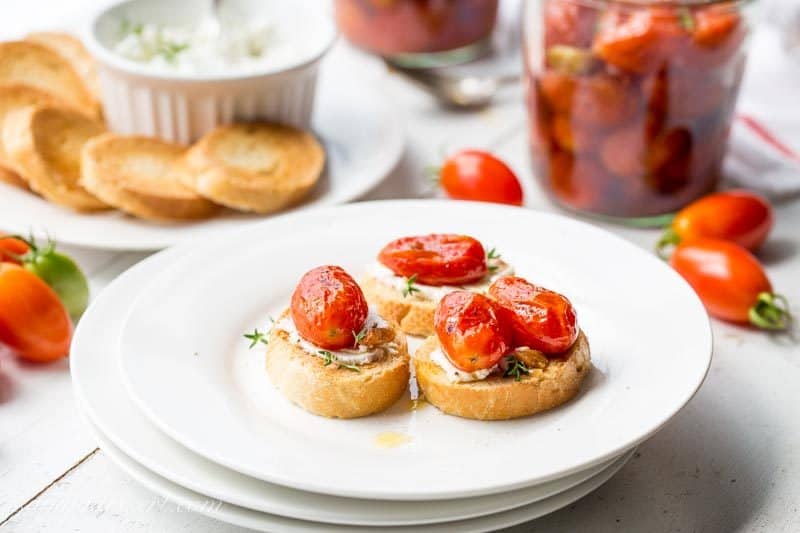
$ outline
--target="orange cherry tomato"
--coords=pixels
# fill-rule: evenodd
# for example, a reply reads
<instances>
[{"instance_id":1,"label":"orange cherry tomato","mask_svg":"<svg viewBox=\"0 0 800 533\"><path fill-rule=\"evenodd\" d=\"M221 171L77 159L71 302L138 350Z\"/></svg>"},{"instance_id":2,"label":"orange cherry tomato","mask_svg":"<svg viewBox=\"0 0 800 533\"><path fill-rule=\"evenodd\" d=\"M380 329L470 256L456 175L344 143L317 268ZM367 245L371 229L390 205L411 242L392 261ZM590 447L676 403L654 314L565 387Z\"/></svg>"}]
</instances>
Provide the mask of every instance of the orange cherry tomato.
<instances>
[{"instance_id":1,"label":"orange cherry tomato","mask_svg":"<svg viewBox=\"0 0 800 533\"><path fill-rule=\"evenodd\" d=\"M291 316L298 333L306 340L322 348L334 350L354 347L356 334L362 329L368 314L368 305L361 289L354 279L339 266L320 266L309 271L301 279L292 295L290 309Z\"/></svg>"},{"instance_id":2,"label":"orange cherry tomato","mask_svg":"<svg viewBox=\"0 0 800 533\"><path fill-rule=\"evenodd\" d=\"M488 269L486 262L486 253L481 243L472 237L452 234L432 234L424 236L415 236L400 238L390 242L379 253L378 260L397 275L409 278L415 276L415 281L429 285L456 285L478 281L487 275Z\"/></svg>"},{"instance_id":3,"label":"orange cherry tomato","mask_svg":"<svg viewBox=\"0 0 800 533\"><path fill-rule=\"evenodd\" d=\"M21 262L18 258L29 252L29 246L23 241L0 233L0 261L21 264Z\"/></svg>"},{"instance_id":4,"label":"orange cherry tomato","mask_svg":"<svg viewBox=\"0 0 800 533\"><path fill-rule=\"evenodd\" d=\"M679 244L670 258L670 264L693 288L710 314L719 319L742 324L749 323L760 328L776 330L786 328L790 320L788 306L784 298L772 292L772 286L763 268L756 258L744 248L735 243L716 239L699 239Z\"/></svg>"},{"instance_id":5,"label":"orange cherry tomato","mask_svg":"<svg viewBox=\"0 0 800 533\"><path fill-rule=\"evenodd\" d=\"M661 253L666 246L706 238L718 239L734 242L751 251L757 250L767 238L774 222L773 210L768 200L759 194L743 190L730 190L707 195L684 208L675 217L670 227L662 237L658 244L658 249Z\"/></svg>"},{"instance_id":6,"label":"orange cherry tomato","mask_svg":"<svg viewBox=\"0 0 800 533\"><path fill-rule=\"evenodd\" d=\"M0 342L12 349L20 358L34 362L49 362L68 355L72 333L72 324L68 313L58 296L48 285L34 274L16 264L8 263L0 263Z\"/></svg>"},{"instance_id":7,"label":"orange cherry tomato","mask_svg":"<svg viewBox=\"0 0 800 533\"><path fill-rule=\"evenodd\" d=\"M511 331L508 324L500 319L498 306L486 296L468 291L454 291L442 298L435 312L434 319L435 330L443 351L454 366L466 372L471 372L491 368L511 349Z\"/></svg>"},{"instance_id":8,"label":"orange cherry tomato","mask_svg":"<svg viewBox=\"0 0 800 533\"><path fill-rule=\"evenodd\" d=\"M598 31L595 37L593 48L596 55L608 63L622 69L638 73L645 73L657 71L669 60L669 55L677 49L682 38L688 41L688 35L681 23L681 19L675 9L662 7L608 9L601 18Z\"/></svg>"},{"instance_id":9,"label":"orange cherry tomato","mask_svg":"<svg viewBox=\"0 0 800 533\"><path fill-rule=\"evenodd\" d=\"M707 6L694 12L694 27L693 38L696 43L708 47L717 47L722 45L740 29L742 19L734 3Z\"/></svg>"},{"instance_id":10,"label":"orange cherry tomato","mask_svg":"<svg viewBox=\"0 0 800 533\"><path fill-rule=\"evenodd\" d=\"M448 196L453 199L481 201L514 205L519 207L523 202L523 193L519 180L512 170L501 160L487 152L473 149L468 149L460 151L449 157L439 171L439 177L441 185Z\"/></svg>"},{"instance_id":11,"label":"orange cherry tomato","mask_svg":"<svg viewBox=\"0 0 800 533\"><path fill-rule=\"evenodd\" d=\"M578 332L576 312L568 299L560 294L534 285L520 277L508 276L496 280L489 289L489 295L496 300L505 311L513 327L513 340L515 346L526 346L550 355L562 353L569 349L577 338Z\"/></svg>"}]
</instances>

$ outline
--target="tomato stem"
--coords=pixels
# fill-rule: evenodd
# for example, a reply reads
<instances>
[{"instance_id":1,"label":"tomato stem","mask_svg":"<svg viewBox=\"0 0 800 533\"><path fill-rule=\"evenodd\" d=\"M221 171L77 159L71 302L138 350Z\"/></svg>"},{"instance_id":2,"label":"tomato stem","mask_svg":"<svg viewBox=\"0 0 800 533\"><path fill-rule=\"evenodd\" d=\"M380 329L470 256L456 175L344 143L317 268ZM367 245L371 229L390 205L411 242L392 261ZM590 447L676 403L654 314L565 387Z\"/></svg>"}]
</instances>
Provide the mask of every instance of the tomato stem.
<instances>
[{"instance_id":1,"label":"tomato stem","mask_svg":"<svg viewBox=\"0 0 800 533\"><path fill-rule=\"evenodd\" d=\"M750 323L759 328L770 330L783 330L787 328L791 322L793 318L789 310L789 305L787 299L781 295L768 292L763 292L759 294L755 303L749 310L748 315Z\"/></svg>"},{"instance_id":2,"label":"tomato stem","mask_svg":"<svg viewBox=\"0 0 800 533\"><path fill-rule=\"evenodd\" d=\"M425 173L429 181L434 188L438 187L440 184L442 167L435 165L429 165L425 167Z\"/></svg>"},{"instance_id":3,"label":"tomato stem","mask_svg":"<svg viewBox=\"0 0 800 533\"><path fill-rule=\"evenodd\" d=\"M677 232L671 228L667 228L659 239L656 244L655 250L657 254L662 260L669 260L669 255L667 252L667 248L676 246L680 243L681 239Z\"/></svg>"}]
</instances>

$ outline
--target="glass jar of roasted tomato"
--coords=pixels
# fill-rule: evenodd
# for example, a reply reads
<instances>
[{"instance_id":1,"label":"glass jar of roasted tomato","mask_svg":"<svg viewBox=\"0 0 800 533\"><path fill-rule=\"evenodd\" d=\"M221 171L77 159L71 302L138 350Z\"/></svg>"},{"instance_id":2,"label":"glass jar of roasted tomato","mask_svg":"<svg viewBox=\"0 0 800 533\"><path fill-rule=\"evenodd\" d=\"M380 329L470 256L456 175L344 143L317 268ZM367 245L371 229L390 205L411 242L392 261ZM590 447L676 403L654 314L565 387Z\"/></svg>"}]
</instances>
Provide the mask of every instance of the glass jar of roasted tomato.
<instances>
[{"instance_id":1,"label":"glass jar of roasted tomato","mask_svg":"<svg viewBox=\"0 0 800 533\"><path fill-rule=\"evenodd\" d=\"M351 42L368 51L384 57L401 66L413 68L425 68L450 65L475 59L487 51L490 37L496 21L499 0L335 0L336 19L339 29Z\"/></svg>"},{"instance_id":2,"label":"glass jar of roasted tomato","mask_svg":"<svg viewBox=\"0 0 800 533\"><path fill-rule=\"evenodd\" d=\"M562 206L584 212L619 218L644 225L662 223L669 214L713 189L718 180L745 63L745 50L752 21L752 7L748 1L680 0L669 1L639 0L528 0L524 17L527 104L529 112L530 139L535 172L550 195Z\"/></svg>"}]
</instances>

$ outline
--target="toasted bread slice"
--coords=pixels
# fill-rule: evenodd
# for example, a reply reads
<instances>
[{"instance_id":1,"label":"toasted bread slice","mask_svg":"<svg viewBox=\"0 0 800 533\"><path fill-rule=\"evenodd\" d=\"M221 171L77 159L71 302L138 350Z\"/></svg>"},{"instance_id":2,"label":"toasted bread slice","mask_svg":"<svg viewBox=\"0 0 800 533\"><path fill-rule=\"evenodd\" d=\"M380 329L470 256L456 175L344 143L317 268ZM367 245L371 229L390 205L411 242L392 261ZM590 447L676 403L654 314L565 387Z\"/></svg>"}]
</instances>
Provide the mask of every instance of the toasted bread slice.
<instances>
[{"instance_id":1,"label":"toasted bread slice","mask_svg":"<svg viewBox=\"0 0 800 533\"><path fill-rule=\"evenodd\" d=\"M20 175L10 168L4 166L0 166L0 182L17 187L23 189L28 189L27 183Z\"/></svg>"},{"instance_id":2,"label":"toasted bread slice","mask_svg":"<svg viewBox=\"0 0 800 533\"><path fill-rule=\"evenodd\" d=\"M103 133L105 129L101 123L73 109L56 106L29 106L9 113L5 118L2 129L2 141L8 161L16 172L24 178L31 189L52 202L80 211L89 211L105 209L109 207L84 189L79 183L80 175L80 154L82 146L90 139Z\"/></svg>"},{"instance_id":3,"label":"toasted bread slice","mask_svg":"<svg viewBox=\"0 0 800 533\"><path fill-rule=\"evenodd\" d=\"M417 381L427 400L445 413L466 418L482 420L501 420L522 417L551 409L568 401L577 395L584 379L591 369L590 349L586 336L581 332L571 349L560 357L548 359L545 368L533 368L528 375L522 375L518 382L513 378L494 374L483 380L471 382L451 382L439 365L431 360L430 354L440 346L437 336L429 336L414 354L414 362Z\"/></svg>"},{"instance_id":4,"label":"toasted bread slice","mask_svg":"<svg viewBox=\"0 0 800 533\"><path fill-rule=\"evenodd\" d=\"M417 336L428 336L434 333L433 325L434 315L438 302L421 298L413 294L405 296L394 287L368 275L361 280L360 285L367 301L376 306L381 316L398 324L401 330L405 333Z\"/></svg>"},{"instance_id":5,"label":"toasted bread slice","mask_svg":"<svg viewBox=\"0 0 800 533\"><path fill-rule=\"evenodd\" d=\"M307 411L320 416L346 419L366 416L384 411L401 398L407 389L410 375L410 359L405 338L401 332L396 330L394 341L397 348L382 359L365 365L358 365L358 371L340 367L335 362L326 366L322 358L309 353L299 346L291 342L286 331L274 328L270 334L266 352L266 369L271 381L287 398Z\"/></svg>"},{"instance_id":6,"label":"toasted bread slice","mask_svg":"<svg viewBox=\"0 0 800 533\"><path fill-rule=\"evenodd\" d=\"M58 100L48 93L30 86L18 84L4 86L0 85L0 131L2 131L3 125L7 116L15 111L29 106L57 104ZM13 171L13 167L7 158L2 140L2 136L0 136L0 165ZM20 176L19 177L24 180L24 177Z\"/></svg>"},{"instance_id":7,"label":"toasted bread slice","mask_svg":"<svg viewBox=\"0 0 800 533\"><path fill-rule=\"evenodd\" d=\"M42 45L57 53L69 62L75 71L83 81L94 100L99 103L100 97L99 82L94 60L81 41L75 36L65 32L47 31L45 32L36 32L28 34L24 40Z\"/></svg>"},{"instance_id":8,"label":"toasted bread slice","mask_svg":"<svg viewBox=\"0 0 800 533\"><path fill-rule=\"evenodd\" d=\"M107 133L91 140L84 145L81 156L81 185L104 202L132 215L149 220L164 221L206 218L218 211L219 207L183 185L178 175L184 171L180 161L186 150L183 146L147 137L128 137Z\"/></svg>"},{"instance_id":9,"label":"toasted bread slice","mask_svg":"<svg viewBox=\"0 0 800 533\"><path fill-rule=\"evenodd\" d=\"M64 102L93 117L100 117L100 109L98 104L68 61L48 47L30 41L10 41L0 43L0 84L23 84L31 86L51 94Z\"/></svg>"},{"instance_id":10,"label":"toasted bread slice","mask_svg":"<svg viewBox=\"0 0 800 533\"><path fill-rule=\"evenodd\" d=\"M323 148L310 133L288 126L264 123L226 125L217 128L198 141L187 153L187 164L191 172L186 174L185 184L212 201L238 210L268 213L282 209L298 202L309 193L318 180L324 167L325 155Z\"/></svg>"}]
</instances>

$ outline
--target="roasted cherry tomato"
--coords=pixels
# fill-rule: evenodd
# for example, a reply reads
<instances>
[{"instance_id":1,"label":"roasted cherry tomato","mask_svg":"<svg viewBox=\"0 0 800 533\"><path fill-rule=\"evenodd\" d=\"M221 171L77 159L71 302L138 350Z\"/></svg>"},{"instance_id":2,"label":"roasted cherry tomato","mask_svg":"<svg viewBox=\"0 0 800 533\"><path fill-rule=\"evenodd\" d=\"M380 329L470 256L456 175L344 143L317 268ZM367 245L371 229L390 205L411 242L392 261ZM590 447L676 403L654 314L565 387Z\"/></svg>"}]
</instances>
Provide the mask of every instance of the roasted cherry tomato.
<instances>
[{"instance_id":1,"label":"roasted cherry tomato","mask_svg":"<svg viewBox=\"0 0 800 533\"><path fill-rule=\"evenodd\" d=\"M29 251L29 247L24 241L12 236L7 236L0 233L0 261L5 262L10 262L18 264L22 263L21 258Z\"/></svg>"},{"instance_id":2,"label":"roasted cherry tomato","mask_svg":"<svg viewBox=\"0 0 800 533\"><path fill-rule=\"evenodd\" d=\"M597 10L592 7L580 5L573 0L547 0L544 9L544 23L545 43L547 47L555 45L567 45L577 47L589 47L591 43L597 21Z\"/></svg>"},{"instance_id":3,"label":"roasted cherry tomato","mask_svg":"<svg viewBox=\"0 0 800 533\"><path fill-rule=\"evenodd\" d=\"M368 305L361 289L353 278L339 266L320 266L309 271L301 279L292 295L290 311L292 320L300 335L306 340L322 348L334 350L354 347L356 334L362 329L368 314Z\"/></svg>"},{"instance_id":4,"label":"roasted cherry tomato","mask_svg":"<svg viewBox=\"0 0 800 533\"><path fill-rule=\"evenodd\" d=\"M22 359L35 362L49 362L68 355L72 332L72 325L68 313L56 294L47 284L34 274L17 265L10 263L0 263L0 342L8 346Z\"/></svg>"},{"instance_id":5,"label":"roasted cherry tomato","mask_svg":"<svg viewBox=\"0 0 800 533\"><path fill-rule=\"evenodd\" d=\"M697 10L694 14L694 27L693 38L696 43L708 47L717 47L722 45L728 40L734 37L741 25L742 20L735 3L708 6Z\"/></svg>"},{"instance_id":6,"label":"roasted cherry tomato","mask_svg":"<svg viewBox=\"0 0 800 533\"><path fill-rule=\"evenodd\" d=\"M453 365L467 373L490 368L499 362L502 357L511 350L512 335L508 324L499 317L500 310L495 302L483 295L467 291L455 291L448 294L440 301L434 316L434 325L437 336L444 352Z\"/></svg>"},{"instance_id":7,"label":"roasted cherry tomato","mask_svg":"<svg viewBox=\"0 0 800 533\"><path fill-rule=\"evenodd\" d=\"M472 149L467 149L460 151L449 157L439 171L439 182L448 196L453 199L481 201L514 205L519 206L523 204L523 193L519 180L512 170L502 161L488 152Z\"/></svg>"},{"instance_id":8,"label":"roasted cherry tomato","mask_svg":"<svg viewBox=\"0 0 800 533\"><path fill-rule=\"evenodd\" d=\"M752 251L757 250L766 239L773 225L774 217L772 208L767 199L753 192L742 190L731 190L708 195L690 204L679 212L658 243L657 248L661 255L667 246L704 238L718 239L734 242Z\"/></svg>"},{"instance_id":9,"label":"roasted cherry tomato","mask_svg":"<svg viewBox=\"0 0 800 533\"><path fill-rule=\"evenodd\" d=\"M489 289L489 295L500 304L513 327L513 341L515 346L526 346L550 355L562 353L569 349L578 337L577 317L574 308L568 299L560 294L534 285L521 277L507 276L495 281Z\"/></svg>"},{"instance_id":10,"label":"roasted cherry tomato","mask_svg":"<svg viewBox=\"0 0 800 533\"><path fill-rule=\"evenodd\" d=\"M626 9L608 9L601 18L593 47L595 54L608 63L622 69L638 73L654 72L660 69L668 59L670 54L677 49L681 38L687 38L687 31L682 24L681 18L675 9L667 7L651 7L630 11Z\"/></svg>"},{"instance_id":11,"label":"roasted cherry tomato","mask_svg":"<svg viewBox=\"0 0 800 533\"><path fill-rule=\"evenodd\" d=\"M432 234L430 235L399 238L389 243L380 252L378 258L381 263L399 276L410 278L415 275L415 281L429 285L456 285L474 282L484 278L488 271L485 251L480 242L471 237L452 234Z\"/></svg>"},{"instance_id":12,"label":"roasted cherry tomato","mask_svg":"<svg viewBox=\"0 0 800 533\"><path fill-rule=\"evenodd\" d=\"M758 260L744 248L732 242L712 239L699 239L679 244L670 258L670 264L694 289L710 314L717 318L737 323L749 323L760 328L774 330L785 329L791 320L786 299L773 293L772 285Z\"/></svg>"}]
</instances>

